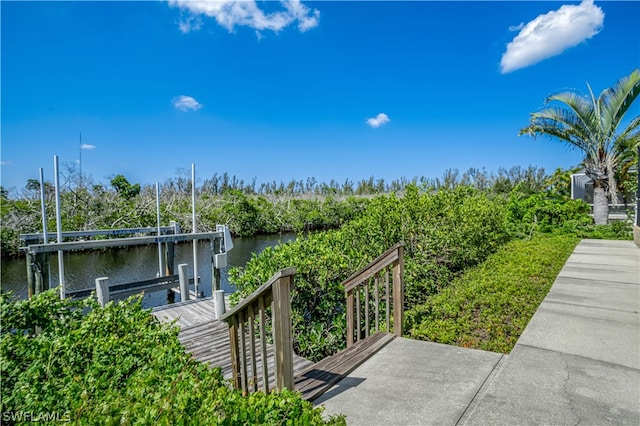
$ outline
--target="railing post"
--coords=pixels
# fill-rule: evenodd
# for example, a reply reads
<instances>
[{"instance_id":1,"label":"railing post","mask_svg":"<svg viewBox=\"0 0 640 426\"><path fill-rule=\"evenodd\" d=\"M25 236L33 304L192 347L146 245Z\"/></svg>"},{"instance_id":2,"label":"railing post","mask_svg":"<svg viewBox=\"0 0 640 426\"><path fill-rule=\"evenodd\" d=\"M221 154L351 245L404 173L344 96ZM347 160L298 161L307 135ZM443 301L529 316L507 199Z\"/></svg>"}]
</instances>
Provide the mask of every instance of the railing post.
<instances>
[{"instance_id":1,"label":"railing post","mask_svg":"<svg viewBox=\"0 0 640 426\"><path fill-rule=\"evenodd\" d=\"M181 301L187 301L190 299L189 286L187 274L187 264L179 264L178 267L179 281Z\"/></svg>"},{"instance_id":2,"label":"railing post","mask_svg":"<svg viewBox=\"0 0 640 426\"><path fill-rule=\"evenodd\" d=\"M95 280L97 297L99 304L103 307L108 303L110 299L109 290L109 278L107 277L95 278Z\"/></svg>"},{"instance_id":3,"label":"railing post","mask_svg":"<svg viewBox=\"0 0 640 426\"><path fill-rule=\"evenodd\" d=\"M397 247L398 253L398 260L393 265L393 293L394 327L394 333L397 337L401 337L403 333L403 322L404 300L404 290L403 279L404 273L403 250L403 246Z\"/></svg>"},{"instance_id":4,"label":"railing post","mask_svg":"<svg viewBox=\"0 0 640 426\"><path fill-rule=\"evenodd\" d=\"M237 321L235 317L231 317L229 320L229 327L230 349L231 355L232 375L232 379L235 389L240 389L241 385L239 353L238 328Z\"/></svg>"},{"instance_id":5,"label":"railing post","mask_svg":"<svg viewBox=\"0 0 640 426\"><path fill-rule=\"evenodd\" d=\"M273 284L273 324L276 389L281 390L285 388L292 390L294 389L293 372L293 346L291 328L291 309L290 296L292 280L292 275L281 277Z\"/></svg>"},{"instance_id":6,"label":"railing post","mask_svg":"<svg viewBox=\"0 0 640 426\"><path fill-rule=\"evenodd\" d=\"M264 387L264 392L268 394L269 390L268 363L267 357L266 328L266 305L264 296L260 296L258 300L259 313L260 325L260 346L262 362L262 369L263 373L262 375Z\"/></svg>"},{"instance_id":7,"label":"railing post","mask_svg":"<svg viewBox=\"0 0 640 426\"><path fill-rule=\"evenodd\" d=\"M346 302L347 306L346 314L347 318L347 348L353 345L354 341L354 298L353 291L347 292L347 298Z\"/></svg>"}]
</instances>

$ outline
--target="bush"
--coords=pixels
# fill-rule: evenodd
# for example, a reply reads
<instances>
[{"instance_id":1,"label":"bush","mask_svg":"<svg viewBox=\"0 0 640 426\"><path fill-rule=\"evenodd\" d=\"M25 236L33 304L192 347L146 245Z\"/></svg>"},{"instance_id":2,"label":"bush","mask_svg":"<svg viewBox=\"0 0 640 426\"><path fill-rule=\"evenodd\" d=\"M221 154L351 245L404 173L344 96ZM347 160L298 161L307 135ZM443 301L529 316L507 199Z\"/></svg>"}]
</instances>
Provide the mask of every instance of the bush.
<instances>
[{"instance_id":1,"label":"bush","mask_svg":"<svg viewBox=\"0 0 640 426\"><path fill-rule=\"evenodd\" d=\"M29 300L11 301L5 293L0 296L2 331L0 354L2 389L1 411L4 416L16 416L13 421L20 422L19 413L31 413L31 418L21 419L25 422L54 412L57 417L83 424L273 424L325 424L321 411L300 398L299 394L290 391L252 394L247 397L229 387L222 377L219 368L211 369L196 361L184 351L177 338L178 329L159 322L147 311L142 309L140 297L101 308L92 298L81 301L61 301L54 291L50 290ZM344 423L343 417L333 417L327 423Z\"/></svg>"},{"instance_id":2,"label":"bush","mask_svg":"<svg viewBox=\"0 0 640 426\"><path fill-rule=\"evenodd\" d=\"M420 193L416 186L408 186L405 196L388 195L378 196L370 201L365 211L356 219L344 225L340 230L311 234L290 243L271 248L252 258L244 268L235 268L230 271L230 280L239 290L236 297L248 295L278 270L292 266L297 268L293 292L294 349L301 355L313 360L319 360L342 349L345 344L345 295L340 283L397 242L405 241L405 305L410 307L422 302L430 295L447 286L456 273L478 263L501 246L509 238L504 227L507 212L504 203L481 192L464 187L432 194Z\"/></svg>"},{"instance_id":3,"label":"bush","mask_svg":"<svg viewBox=\"0 0 640 426\"><path fill-rule=\"evenodd\" d=\"M539 235L528 241L513 241L507 244L483 263L467 271L447 288L437 294L430 296L424 304L415 307L407 312L407 322L408 334L413 338L498 352L509 353L547 293L579 239L570 235Z\"/></svg>"},{"instance_id":4,"label":"bush","mask_svg":"<svg viewBox=\"0 0 640 426\"><path fill-rule=\"evenodd\" d=\"M515 190L510 194L508 203L509 211L509 223L512 231L516 236L523 237L529 235L536 231L541 232L548 232L569 223L579 227L593 224L593 219L589 216L590 206L582 200L573 200L568 197L549 192L543 192L531 194L525 194Z\"/></svg>"}]
</instances>

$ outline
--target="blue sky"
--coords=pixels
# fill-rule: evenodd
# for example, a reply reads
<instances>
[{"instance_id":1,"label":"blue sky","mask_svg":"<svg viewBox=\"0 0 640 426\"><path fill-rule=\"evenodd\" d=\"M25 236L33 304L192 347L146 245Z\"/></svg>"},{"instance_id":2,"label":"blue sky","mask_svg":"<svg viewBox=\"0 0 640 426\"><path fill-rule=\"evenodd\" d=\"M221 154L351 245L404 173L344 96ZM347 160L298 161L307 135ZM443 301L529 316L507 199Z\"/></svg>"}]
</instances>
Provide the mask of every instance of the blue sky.
<instances>
[{"instance_id":1,"label":"blue sky","mask_svg":"<svg viewBox=\"0 0 640 426\"><path fill-rule=\"evenodd\" d=\"M535 165L550 171L578 164L582 156L556 141L517 136L518 130L528 124L529 113L542 107L545 96L562 89L587 90L587 81L597 94L640 66L640 3L603 1L565 2L366 2L186 1L174 0L167 2L1 2L1 136L2 186L17 192L44 167L46 180L53 180L53 155L58 155L62 170L82 159L82 171L102 184L118 173L135 183L162 182L195 163L199 180L225 172L248 181L268 182L313 177L320 181L369 178L438 177L448 168L484 167L490 172L502 167ZM628 119L640 113L636 104Z\"/></svg>"}]
</instances>

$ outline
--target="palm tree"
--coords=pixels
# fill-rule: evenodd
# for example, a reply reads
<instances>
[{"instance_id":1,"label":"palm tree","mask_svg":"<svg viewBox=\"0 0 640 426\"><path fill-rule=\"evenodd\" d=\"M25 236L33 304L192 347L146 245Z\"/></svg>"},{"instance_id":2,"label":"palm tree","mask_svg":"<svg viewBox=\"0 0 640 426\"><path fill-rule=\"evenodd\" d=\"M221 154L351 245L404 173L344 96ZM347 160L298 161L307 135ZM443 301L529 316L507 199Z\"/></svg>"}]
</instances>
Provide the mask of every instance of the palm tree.
<instances>
[{"instance_id":1,"label":"palm tree","mask_svg":"<svg viewBox=\"0 0 640 426\"><path fill-rule=\"evenodd\" d=\"M633 154L640 143L640 116L635 117L621 133L617 131L625 115L640 92L640 72L637 68L629 76L621 78L612 88L606 88L597 99L588 83L589 97L574 91L563 92L552 95L545 100L545 105L556 101L565 106L550 106L540 111L531 114L529 125L519 131L519 135L527 134L535 137L541 135L557 139L583 151L585 155L583 162L585 173L594 182L594 218L596 224L606 224L608 219L608 195L616 201L617 193L616 172L628 162L635 159Z\"/></svg>"}]
</instances>

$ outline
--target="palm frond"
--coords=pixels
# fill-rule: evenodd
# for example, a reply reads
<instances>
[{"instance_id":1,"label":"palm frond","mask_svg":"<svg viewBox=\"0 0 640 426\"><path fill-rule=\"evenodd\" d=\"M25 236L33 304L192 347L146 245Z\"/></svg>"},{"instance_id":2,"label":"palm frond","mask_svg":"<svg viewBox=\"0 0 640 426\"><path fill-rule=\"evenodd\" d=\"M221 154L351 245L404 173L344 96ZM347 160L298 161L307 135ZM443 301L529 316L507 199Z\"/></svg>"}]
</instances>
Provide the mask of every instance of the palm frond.
<instances>
[{"instance_id":1,"label":"palm frond","mask_svg":"<svg viewBox=\"0 0 640 426\"><path fill-rule=\"evenodd\" d=\"M633 118L631 122L616 139L618 144L623 143L626 149L635 150L640 146L640 116L636 116L638 117Z\"/></svg>"},{"instance_id":2,"label":"palm frond","mask_svg":"<svg viewBox=\"0 0 640 426\"><path fill-rule=\"evenodd\" d=\"M640 93L640 71L636 68L630 75L622 78L611 88L604 91L600 98L604 106L602 113L602 118L603 126L611 136L633 103Z\"/></svg>"},{"instance_id":3,"label":"palm frond","mask_svg":"<svg viewBox=\"0 0 640 426\"><path fill-rule=\"evenodd\" d=\"M634 70L630 76L620 79L613 88L605 89L597 99L588 83L589 95L585 96L578 92L570 91L559 92L548 97L545 101L546 108L531 114L529 125L519 130L519 135L527 134L535 137L542 135L558 139L583 151L586 156L582 162L586 174L616 200L617 194L616 176L620 168L628 163L630 150L640 145L640 117L635 117L623 132L616 135L620 122L640 93L640 71ZM548 103L558 103L548 107Z\"/></svg>"},{"instance_id":4,"label":"palm frond","mask_svg":"<svg viewBox=\"0 0 640 426\"><path fill-rule=\"evenodd\" d=\"M551 107L544 110L531 114L530 125L520 131L520 134L528 134L533 136L544 135L557 138L582 150L588 150L594 138L592 133L589 128L584 125L584 121L571 109L555 107Z\"/></svg>"}]
</instances>

